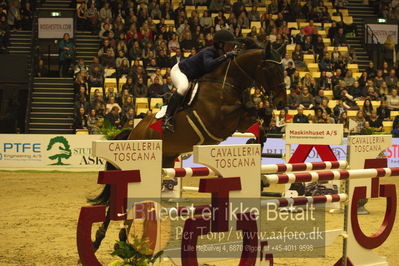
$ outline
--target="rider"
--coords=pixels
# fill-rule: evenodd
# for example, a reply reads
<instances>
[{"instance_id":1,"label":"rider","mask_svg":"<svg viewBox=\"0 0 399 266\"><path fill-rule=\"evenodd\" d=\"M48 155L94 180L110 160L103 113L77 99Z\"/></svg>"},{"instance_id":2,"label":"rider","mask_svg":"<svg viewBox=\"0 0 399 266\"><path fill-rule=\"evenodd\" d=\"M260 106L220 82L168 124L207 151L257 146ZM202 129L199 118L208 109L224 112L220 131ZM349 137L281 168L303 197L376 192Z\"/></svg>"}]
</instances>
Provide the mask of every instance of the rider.
<instances>
[{"instance_id":1,"label":"rider","mask_svg":"<svg viewBox=\"0 0 399 266\"><path fill-rule=\"evenodd\" d=\"M226 30L220 30L215 33L213 41L213 46L208 47L203 49L195 55L176 64L175 64L171 70L171 75L172 81L177 90L172 96L169 101L165 117L163 123L162 128L173 133L174 131L174 116L178 107L182 102L189 88L189 80L197 79L205 74L210 72L223 62L230 58L233 58L237 53L234 49L236 44L238 43L233 34Z\"/></svg>"}]
</instances>

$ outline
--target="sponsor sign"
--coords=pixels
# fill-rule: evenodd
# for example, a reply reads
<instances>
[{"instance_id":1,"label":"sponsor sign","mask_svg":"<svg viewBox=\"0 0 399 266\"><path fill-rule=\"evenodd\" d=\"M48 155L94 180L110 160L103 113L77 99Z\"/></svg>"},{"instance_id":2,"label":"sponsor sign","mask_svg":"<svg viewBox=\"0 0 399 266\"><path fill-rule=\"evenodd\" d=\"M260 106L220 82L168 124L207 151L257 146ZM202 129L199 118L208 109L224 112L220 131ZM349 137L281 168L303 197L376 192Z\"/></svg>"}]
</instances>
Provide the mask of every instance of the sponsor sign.
<instances>
[{"instance_id":1,"label":"sponsor sign","mask_svg":"<svg viewBox=\"0 0 399 266\"><path fill-rule=\"evenodd\" d=\"M0 167L15 168L50 168L55 170L58 168L88 168L92 170L103 169L106 160L95 157L91 155L91 146L93 141L102 139L102 136L96 135L39 135L7 134L2 134L0 137Z\"/></svg>"},{"instance_id":2,"label":"sponsor sign","mask_svg":"<svg viewBox=\"0 0 399 266\"><path fill-rule=\"evenodd\" d=\"M370 31L371 30L377 38L380 44L384 44L388 36L390 35L392 36L395 43L396 44L397 44L398 36L398 25L390 24L366 24L365 29L366 30ZM365 41L368 43L372 43L371 34L371 32L369 32L369 39ZM370 28L367 28L368 25Z\"/></svg>"},{"instance_id":3,"label":"sponsor sign","mask_svg":"<svg viewBox=\"0 0 399 266\"><path fill-rule=\"evenodd\" d=\"M286 125L286 144L302 144L319 145L323 145L327 143L334 145L339 145L343 143L343 124L308 124L294 123L290 123Z\"/></svg>"},{"instance_id":4,"label":"sponsor sign","mask_svg":"<svg viewBox=\"0 0 399 266\"><path fill-rule=\"evenodd\" d=\"M40 39L62 39L64 34L68 33L72 39L73 37L73 18L39 18L38 21L38 35Z\"/></svg>"}]
</instances>

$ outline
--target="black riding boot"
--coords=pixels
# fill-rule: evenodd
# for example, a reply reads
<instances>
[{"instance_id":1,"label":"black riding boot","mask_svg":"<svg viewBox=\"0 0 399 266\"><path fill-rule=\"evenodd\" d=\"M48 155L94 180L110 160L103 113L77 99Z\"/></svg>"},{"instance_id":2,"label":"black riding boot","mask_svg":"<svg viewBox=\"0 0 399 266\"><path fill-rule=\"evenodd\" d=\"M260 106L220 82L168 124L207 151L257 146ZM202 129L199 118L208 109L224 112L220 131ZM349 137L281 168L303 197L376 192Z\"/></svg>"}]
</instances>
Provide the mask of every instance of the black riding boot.
<instances>
[{"instance_id":1,"label":"black riding boot","mask_svg":"<svg viewBox=\"0 0 399 266\"><path fill-rule=\"evenodd\" d=\"M167 109L164 120L163 119L163 124L162 126L163 130L166 130L172 133L174 133L175 121L174 116L176 112L178 107L181 105L184 98L185 97L177 93L174 93L171 97L168 104Z\"/></svg>"}]
</instances>

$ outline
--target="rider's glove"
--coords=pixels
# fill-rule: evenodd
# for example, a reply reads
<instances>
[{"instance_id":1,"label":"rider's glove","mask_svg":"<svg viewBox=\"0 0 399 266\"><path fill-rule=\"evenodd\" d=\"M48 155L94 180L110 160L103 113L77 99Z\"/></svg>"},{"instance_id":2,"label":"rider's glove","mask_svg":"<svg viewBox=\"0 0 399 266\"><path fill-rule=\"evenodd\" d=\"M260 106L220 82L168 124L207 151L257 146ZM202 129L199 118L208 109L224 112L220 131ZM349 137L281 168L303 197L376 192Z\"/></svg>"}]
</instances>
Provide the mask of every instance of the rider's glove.
<instances>
[{"instance_id":1,"label":"rider's glove","mask_svg":"<svg viewBox=\"0 0 399 266\"><path fill-rule=\"evenodd\" d=\"M236 56L237 56L238 52L237 54L237 51L233 50L234 51L227 52L225 55L226 58L232 58Z\"/></svg>"}]
</instances>

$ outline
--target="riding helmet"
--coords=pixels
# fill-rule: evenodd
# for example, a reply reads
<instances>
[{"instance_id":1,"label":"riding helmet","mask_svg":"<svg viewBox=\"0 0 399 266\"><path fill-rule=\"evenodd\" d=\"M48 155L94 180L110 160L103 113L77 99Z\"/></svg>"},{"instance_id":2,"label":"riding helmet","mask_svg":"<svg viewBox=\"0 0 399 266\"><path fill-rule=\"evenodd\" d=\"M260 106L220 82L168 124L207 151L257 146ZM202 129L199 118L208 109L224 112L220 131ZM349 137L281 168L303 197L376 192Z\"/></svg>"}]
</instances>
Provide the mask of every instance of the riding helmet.
<instances>
[{"instance_id":1,"label":"riding helmet","mask_svg":"<svg viewBox=\"0 0 399 266\"><path fill-rule=\"evenodd\" d=\"M220 30L215 33L213 40L216 43L227 43L238 44L238 42L235 37L230 31L224 30Z\"/></svg>"}]
</instances>

